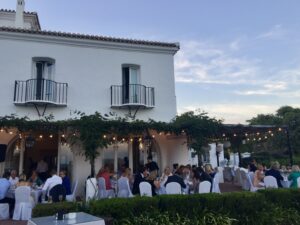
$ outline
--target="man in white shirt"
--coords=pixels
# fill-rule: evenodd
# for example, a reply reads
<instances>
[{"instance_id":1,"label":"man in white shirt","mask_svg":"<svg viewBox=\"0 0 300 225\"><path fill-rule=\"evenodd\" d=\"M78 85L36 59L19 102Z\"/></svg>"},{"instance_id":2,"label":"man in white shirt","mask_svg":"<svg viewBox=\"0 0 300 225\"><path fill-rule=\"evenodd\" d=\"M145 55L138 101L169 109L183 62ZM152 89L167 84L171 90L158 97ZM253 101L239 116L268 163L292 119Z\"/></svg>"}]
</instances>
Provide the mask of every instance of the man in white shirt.
<instances>
[{"instance_id":1,"label":"man in white shirt","mask_svg":"<svg viewBox=\"0 0 300 225\"><path fill-rule=\"evenodd\" d=\"M16 170L12 170L10 174L9 183L10 181L10 187L11 189L15 189L16 186L19 181L19 178L17 176L17 172Z\"/></svg>"},{"instance_id":2,"label":"man in white shirt","mask_svg":"<svg viewBox=\"0 0 300 225\"><path fill-rule=\"evenodd\" d=\"M45 183L42 189L43 193L47 193L47 196L49 196L49 191L55 186L59 184L62 184L62 180L61 177L58 176L55 170L52 170L51 173L52 177L48 178Z\"/></svg>"}]
</instances>

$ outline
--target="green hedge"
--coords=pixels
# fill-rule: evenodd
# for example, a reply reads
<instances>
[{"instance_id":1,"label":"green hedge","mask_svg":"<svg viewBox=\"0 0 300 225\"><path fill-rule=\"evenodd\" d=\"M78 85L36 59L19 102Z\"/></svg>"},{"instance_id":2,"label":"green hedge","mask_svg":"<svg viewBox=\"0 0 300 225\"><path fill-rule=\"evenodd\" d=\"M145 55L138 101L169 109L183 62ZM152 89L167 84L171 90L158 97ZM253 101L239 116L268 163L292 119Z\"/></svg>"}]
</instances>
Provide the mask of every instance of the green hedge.
<instances>
[{"instance_id":1,"label":"green hedge","mask_svg":"<svg viewBox=\"0 0 300 225\"><path fill-rule=\"evenodd\" d=\"M56 211L63 210L67 213L71 212L75 212L82 211L83 209L79 203L65 202L61 202L63 203L42 204L39 204L33 209L32 216L33 217L52 216L58 212Z\"/></svg>"},{"instance_id":2,"label":"green hedge","mask_svg":"<svg viewBox=\"0 0 300 225\"><path fill-rule=\"evenodd\" d=\"M164 225L181 223L188 224L219 224L214 222L208 223L213 217L208 217L208 215L213 215L221 221L228 221L223 224L255 225L266 225L270 224L279 225L300 225L300 190L294 189L280 189L278 190L266 190L255 193L243 192L216 194L174 195L164 195L151 198L143 197L138 197L127 199L109 199L94 201L90 202L89 206L83 209L74 203L68 203L48 205L38 205L34 210L33 216L40 216L53 215L58 208L66 208L70 211L85 210L93 215L101 217L110 217L114 218L117 224L138 224L138 221L144 221L145 224L157 224L152 221L155 217L158 221L168 221Z\"/></svg>"}]
</instances>

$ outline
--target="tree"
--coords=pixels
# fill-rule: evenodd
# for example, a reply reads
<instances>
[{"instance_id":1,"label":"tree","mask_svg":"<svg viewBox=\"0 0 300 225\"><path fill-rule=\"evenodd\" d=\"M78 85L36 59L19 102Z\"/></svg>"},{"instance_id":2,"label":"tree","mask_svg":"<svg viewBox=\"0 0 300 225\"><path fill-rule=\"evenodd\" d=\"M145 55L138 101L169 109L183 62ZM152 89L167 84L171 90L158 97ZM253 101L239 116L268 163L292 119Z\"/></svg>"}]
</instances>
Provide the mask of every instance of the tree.
<instances>
[{"instance_id":1,"label":"tree","mask_svg":"<svg viewBox=\"0 0 300 225\"><path fill-rule=\"evenodd\" d=\"M180 132L184 131L187 136L187 144L189 149L193 149L198 157L199 163L201 165L201 156L204 152L204 147L208 145L211 141L211 139L218 136L220 132L220 128L222 127L222 121L218 120L209 117L206 112L198 110L196 112L192 111L184 113L177 117L173 120L173 124L177 129L178 127Z\"/></svg>"}]
</instances>

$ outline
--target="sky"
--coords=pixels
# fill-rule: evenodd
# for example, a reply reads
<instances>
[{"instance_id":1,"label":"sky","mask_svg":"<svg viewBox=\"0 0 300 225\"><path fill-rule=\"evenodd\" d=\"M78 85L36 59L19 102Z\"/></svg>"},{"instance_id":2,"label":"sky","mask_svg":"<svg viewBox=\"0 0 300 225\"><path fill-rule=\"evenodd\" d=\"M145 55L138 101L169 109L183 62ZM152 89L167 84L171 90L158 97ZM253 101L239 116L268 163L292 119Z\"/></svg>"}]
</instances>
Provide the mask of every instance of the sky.
<instances>
[{"instance_id":1,"label":"sky","mask_svg":"<svg viewBox=\"0 0 300 225\"><path fill-rule=\"evenodd\" d=\"M178 113L198 109L208 112L210 116L223 119L225 123L244 123L249 119L261 113L275 113L278 108L285 105L300 107L300 19L299 15L300 1L296 0L275 1L271 0L218 0L115 0L26 0L26 11L34 11L38 12L42 29L49 30L103 35L108 36L174 42L180 42L181 50L175 55L175 69L176 91ZM15 9L17 0L0 0L0 8Z\"/></svg>"}]
</instances>

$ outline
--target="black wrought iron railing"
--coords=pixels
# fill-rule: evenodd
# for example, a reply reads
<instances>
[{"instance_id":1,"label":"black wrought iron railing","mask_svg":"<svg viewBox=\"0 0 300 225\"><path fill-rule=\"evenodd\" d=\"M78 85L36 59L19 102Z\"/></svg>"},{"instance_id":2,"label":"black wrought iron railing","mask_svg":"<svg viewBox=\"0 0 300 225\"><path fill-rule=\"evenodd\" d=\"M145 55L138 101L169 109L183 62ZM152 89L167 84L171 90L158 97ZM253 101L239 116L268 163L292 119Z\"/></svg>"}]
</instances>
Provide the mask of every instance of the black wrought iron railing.
<instances>
[{"instance_id":1,"label":"black wrought iron railing","mask_svg":"<svg viewBox=\"0 0 300 225\"><path fill-rule=\"evenodd\" d=\"M25 81L15 81L14 98L14 104L39 103L46 103L58 105L63 105L61 106L67 105L67 101L68 83L59 83L51 80L45 79L30 79Z\"/></svg>"},{"instance_id":2,"label":"black wrought iron railing","mask_svg":"<svg viewBox=\"0 0 300 225\"><path fill-rule=\"evenodd\" d=\"M112 85L111 88L111 106L113 107L130 106L135 106L154 107L155 105L155 95L154 88L152 87L147 87L143 85L137 84L130 84L128 85Z\"/></svg>"}]
</instances>

